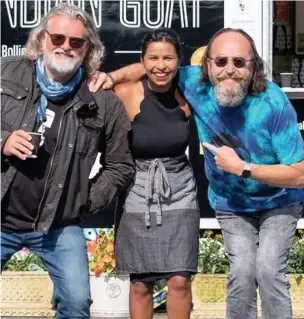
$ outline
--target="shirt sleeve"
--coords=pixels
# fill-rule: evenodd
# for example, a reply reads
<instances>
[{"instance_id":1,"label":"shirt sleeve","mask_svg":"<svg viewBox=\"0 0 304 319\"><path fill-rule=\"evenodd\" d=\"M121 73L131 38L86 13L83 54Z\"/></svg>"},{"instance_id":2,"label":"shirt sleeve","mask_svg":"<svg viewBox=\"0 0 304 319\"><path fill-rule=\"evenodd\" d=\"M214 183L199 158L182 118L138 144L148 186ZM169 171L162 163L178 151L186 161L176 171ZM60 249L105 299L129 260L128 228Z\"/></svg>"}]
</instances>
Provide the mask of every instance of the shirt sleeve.
<instances>
[{"instance_id":1,"label":"shirt sleeve","mask_svg":"<svg viewBox=\"0 0 304 319\"><path fill-rule=\"evenodd\" d=\"M300 131L298 127L297 119L297 115L295 110L286 95L282 93L282 98L278 107L274 108L274 111L272 121L272 143L281 164L290 165L304 160L304 142Z\"/></svg>"},{"instance_id":2,"label":"shirt sleeve","mask_svg":"<svg viewBox=\"0 0 304 319\"><path fill-rule=\"evenodd\" d=\"M196 90L201 84L200 85L201 72L201 68L198 66L183 66L185 67L180 67L179 70L178 84L183 93L194 94Z\"/></svg>"}]
</instances>

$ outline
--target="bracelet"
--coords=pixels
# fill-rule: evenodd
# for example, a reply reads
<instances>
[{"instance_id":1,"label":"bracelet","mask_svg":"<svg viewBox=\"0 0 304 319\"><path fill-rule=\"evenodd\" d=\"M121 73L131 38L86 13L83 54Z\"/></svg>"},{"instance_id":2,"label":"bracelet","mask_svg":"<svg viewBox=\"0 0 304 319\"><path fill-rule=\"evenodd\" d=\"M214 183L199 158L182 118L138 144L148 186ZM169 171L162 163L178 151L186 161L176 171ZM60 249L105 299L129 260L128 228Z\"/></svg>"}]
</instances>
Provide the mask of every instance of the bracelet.
<instances>
[{"instance_id":1,"label":"bracelet","mask_svg":"<svg viewBox=\"0 0 304 319\"><path fill-rule=\"evenodd\" d=\"M113 76L109 73L106 73L106 76L110 78L112 82L112 85L116 84L115 83Z\"/></svg>"}]
</instances>

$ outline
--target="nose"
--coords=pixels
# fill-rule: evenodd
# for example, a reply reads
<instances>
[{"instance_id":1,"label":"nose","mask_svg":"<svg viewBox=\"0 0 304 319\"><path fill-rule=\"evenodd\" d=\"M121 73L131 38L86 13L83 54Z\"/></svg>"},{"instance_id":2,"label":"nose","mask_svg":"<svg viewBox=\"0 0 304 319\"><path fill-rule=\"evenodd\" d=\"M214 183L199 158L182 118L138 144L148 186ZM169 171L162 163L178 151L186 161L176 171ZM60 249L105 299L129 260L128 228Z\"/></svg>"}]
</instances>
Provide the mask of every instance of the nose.
<instances>
[{"instance_id":1,"label":"nose","mask_svg":"<svg viewBox=\"0 0 304 319\"><path fill-rule=\"evenodd\" d=\"M161 70L162 70L166 69L166 65L164 60L162 59L158 59L156 67Z\"/></svg>"},{"instance_id":2,"label":"nose","mask_svg":"<svg viewBox=\"0 0 304 319\"><path fill-rule=\"evenodd\" d=\"M66 37L65 42L60 46L63 50L67 51L71 49L70 46L69 39L70 38Z\"/></svg>"},{"instance_id":3,"label":"nose","mask_svg":"<svg viewBox=\"0 0 304 319\"><path fill-rule=\"evenodd\" d=\"M235 70L235 67L233 63L233 60L229 58L227 62L227 64L225 68L225 69L228 75L229 74L233 74Z\"/></svg>"}]
</instances>

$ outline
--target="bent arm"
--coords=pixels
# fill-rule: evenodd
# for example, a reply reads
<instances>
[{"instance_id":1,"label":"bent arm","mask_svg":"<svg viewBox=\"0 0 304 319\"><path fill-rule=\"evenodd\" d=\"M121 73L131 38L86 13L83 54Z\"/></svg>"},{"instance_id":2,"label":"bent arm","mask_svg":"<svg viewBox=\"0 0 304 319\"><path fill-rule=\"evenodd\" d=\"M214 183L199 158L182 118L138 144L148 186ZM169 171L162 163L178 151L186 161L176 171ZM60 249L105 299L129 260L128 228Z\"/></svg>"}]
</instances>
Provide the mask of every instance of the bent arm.
<instances>
[{"instance_id":1,"label":"bent arm","mask_svg":"<svg viewBox=\"0 0 304 319\"><path fill-rule=\"evenodd\" d=\"M123 83L123 82L132 81L136 81L142 78L146 73L144 68L142 64L140 63L135 63L122 68L112 72L110 72L111 77L113 78L114 84Z\"/></svg>"},{"instance_id":2,"label":"bent arm","mask_svg":"<svg viewBox=\"0 0 304 319\"><path fill-rule=\"evenodd\" d=\"M304 188L304 160L300 162L293 164L289 166L285 165L263 165L251 164L251 177L261 182L266 184L270 184L278 187L293 188Z\"/></svg>"},{"instance_id":3,"label":"bent arm","mask_svg":"<svg viewBox=\"0 0 304 319\"><path fill-rule=\"evenodd\" d=\"M102 168L102 173L95 178L91 186L89 199L91 212L95 212L110 205L117 196L118 192L128 187L134 176L135 170L133 159L129 147L128 134L130 130L130 123L127 117L126 112L120 100L113 94L111 99L115 100L114 103L109 103L106 116L106 124L104 142L100 151L102 153L100 161Z\"/></svg>"},{"instance_id":4,"label":"bent arm","mask_svg":"<svg viewBox=\"0 0 304 319\"><path fill-rule=\"evenodd\" d=\"M251 178L263 183L286 188L304 188L304 159L302 161L288 165L286 164L275 164L269 165L250 163L251 167ZM228 173L234 174L241 177L246 163L240 158L233 148L225 146L217 147L208 143L203 143L203 145L215 155L214 158L218 168Z\"/></svg>"}]
</instances>

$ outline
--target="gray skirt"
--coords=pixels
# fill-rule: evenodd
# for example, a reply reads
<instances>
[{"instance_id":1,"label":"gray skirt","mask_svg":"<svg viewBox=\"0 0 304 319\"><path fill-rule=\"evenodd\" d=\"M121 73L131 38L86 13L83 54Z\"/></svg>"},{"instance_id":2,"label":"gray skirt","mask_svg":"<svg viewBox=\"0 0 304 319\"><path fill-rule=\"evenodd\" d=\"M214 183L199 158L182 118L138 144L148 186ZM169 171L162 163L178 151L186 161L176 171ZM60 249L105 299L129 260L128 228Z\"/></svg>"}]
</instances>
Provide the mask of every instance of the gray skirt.
<instances>
[{"instance_id":1,"label":"gray skirt","mask_svg":"<svg viewBox=\"0 0 304 319\"><path fill-rule=\"evenodd\" d=\"M134 185L130 189L126 198L122 216L116 231L116 241L115 250L117 273L138 273L187 271L196 272L197 268L200 214L198 208L195 183L192 169L189 164L187 157L184 155L179 157L149 160L136 160L136 177Z\"/></svg>"}]
</instances>

